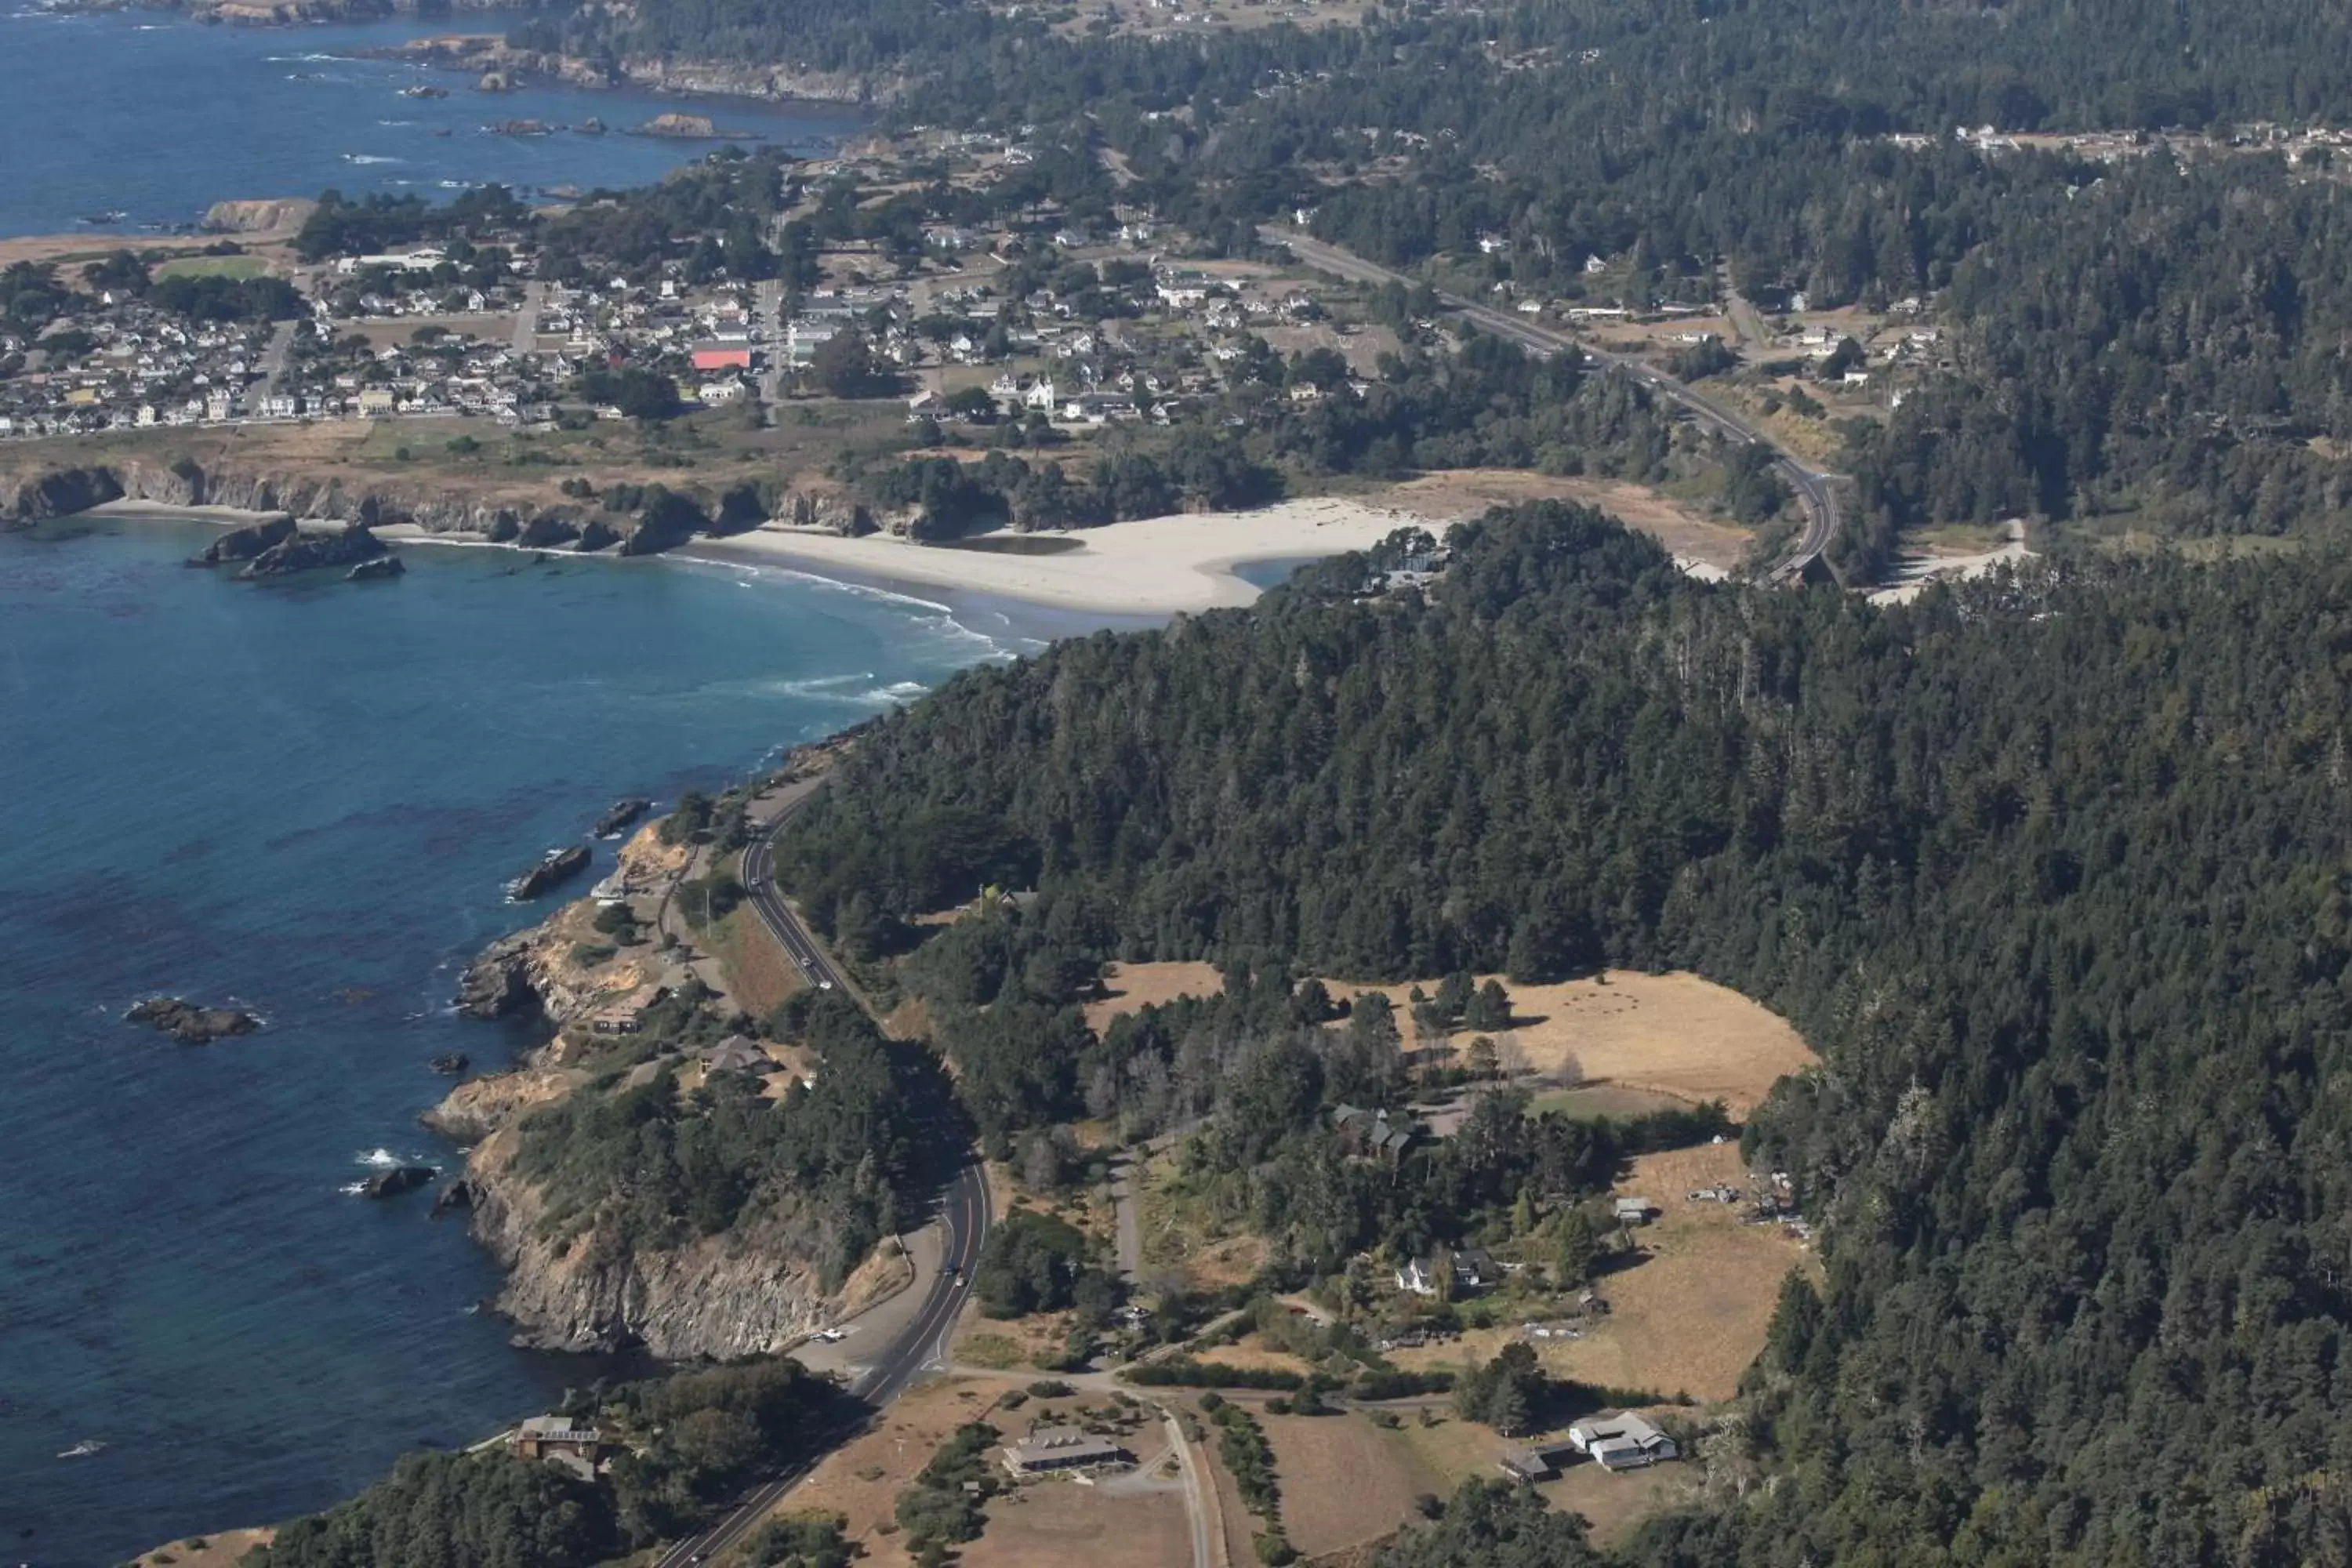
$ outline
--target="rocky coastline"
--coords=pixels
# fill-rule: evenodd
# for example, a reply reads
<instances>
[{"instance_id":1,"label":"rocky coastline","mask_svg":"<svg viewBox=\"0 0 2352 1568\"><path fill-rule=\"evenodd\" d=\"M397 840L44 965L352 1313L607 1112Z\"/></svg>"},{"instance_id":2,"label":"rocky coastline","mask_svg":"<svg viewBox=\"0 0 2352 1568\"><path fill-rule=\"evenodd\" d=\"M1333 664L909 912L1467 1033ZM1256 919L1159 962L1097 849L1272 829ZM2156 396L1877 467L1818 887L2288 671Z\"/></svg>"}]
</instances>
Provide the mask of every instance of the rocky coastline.
<instances>
[{"instance_id":1,"label":"rocky coastline","mask_svg":"<svg viewBox=\"0 0 2352 1568\"><path fill-rule=\"evenodd\" d=\"M808 101L870 107L885 106L904 94L909 84L899 78L720 61L679 60L658 57L625 57L614 63L515 47L501 36L457 34L415 40L400 47L373 51L376 57L462 73L506 89L534 79L593 89L631 89L685 98Z\"/></svg>"},{"instance_id":2,"label":"rocky coastline","mask_svg":"<svg viewBox=\"0 0 2352 1568\"><path fill-rule=\"evenodd\" d=\"M584 974L568 958L595 913L593 898L569 904L541 923L493 942L468 965L459 984L457 1006L467 1016L528 1026L545 1039L516 1068L462 1081L423 1119L428 1127L469 1147L462 1174L436 1195L436 1215L467 1212L471 1233L495 1258L507 1275L494 1309L514 1324L516 1343L536 1349L600 1352L634 1347L666 1361L778 1352L875 1297L879 1272L861 1269L839 1290L827 1292L806 1247L811 1227L789 1213L764 1214L724 1234L659 1250L637 1247L599 1226L565 1240L551 1233L541 1192L517 1167L520 1119L582 1089L593 1076L566 1031L608 1002L614 991L652 982L654 958ZM623 875L642 886L678 873L686 864L683 847L664 845L650 824L622 846Z\"/></svg>"},{"instance_id":3,"label":"rocky coastline","mask_svg":"<svg viewBox=\"0 0 2352 1568\"><path fill-rule=\"evenodd\" d=\"M0 532L73 517L112 503L139 503L171 510L214 508L281 516L285 522L259 521L218 540L205 563L254 562L274 547L289 546L280 560L325 549L298 544L289 532L294 519L345 523L368 531L405 527L423 536L630 556L664 552L698 537L723 537L771 521L855 537L876 531L884 522L845 490L824 483L793 485L773 494L764 515L719 521L719 506L688 500L643 515L615 514L590 503L562 500L541 505L498 504L424 485L356 483L272 468L207 467L190 458L134 458L0 470ZM354 536L341 547L352 552L335 563L351 564L382 553Z\"/></svg>"}]
</instances>

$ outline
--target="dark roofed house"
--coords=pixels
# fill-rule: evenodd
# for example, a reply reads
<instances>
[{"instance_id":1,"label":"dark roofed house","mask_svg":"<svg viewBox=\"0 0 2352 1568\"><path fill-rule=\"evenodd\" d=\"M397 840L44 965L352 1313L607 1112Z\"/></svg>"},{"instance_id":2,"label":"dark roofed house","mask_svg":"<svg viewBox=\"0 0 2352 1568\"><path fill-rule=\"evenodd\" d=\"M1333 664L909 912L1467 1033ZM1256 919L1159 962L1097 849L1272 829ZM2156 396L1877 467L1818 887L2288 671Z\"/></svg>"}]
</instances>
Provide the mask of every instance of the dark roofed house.
<instances>
[{"instance_id":1,"label":"dark roofed house","mask_svg":"<svg viewBox=\"0 0 2352 1568\"><path fill-rule=\"evenodd\" d=\"M1492 1254L1483 1247L1466 1247L1454 1251L1453 1259L1457 1287L1474 1290L1486 1289L1500 1284L1504 1273Z\"/></svg>"},{"instance_id":2,"label":"dark roofed house","mask_svg":"<svg viewBox=\"0 0 2352 1568\"><path fill-rule=\"evenodd\" d=\"M1007 1468L1017 1478L1125 1464L1132 1459L1128 1450L1116 1440L1093 1434L1075 1426L1043 1426L1002 1449Z\"/></svg>"},{"instance_id":3,"label":"dark roofed house","mask_svg":"<svg viewBox=\"0 0 2352 1568\"><path fill-rule=\"evenodd\" d=\"M1573 1441L1505 1449L1498 1461L1504 1472L1515 1479L1532 1483L1553 1479L1559 1472L1558 1460L1561 1456L1578 1451Z\"/></svg>"},{"instance_id":4,"label":"dark roofed house","mask_svg":"<svg viewBox=\"0 0 2352 1568\"><path fill-rule=\"evenodd\" d=\"M555 1462L591 1479L608 1446L593 1422L581 1422L559 1415L525 1418L509 1436L509 1448L515 1455L528 1460Z\"/></svg>"},{"instance_id":5,"label":"dark roofed house","mask_svg":"<svg viewBox=\"0 0 2352 1568\"><path fill-rule=\"evenodd\" d=\"M774 1070L775 1063L756 1042L740 1034L730 1037L712 1050L706 1061L709 1071L730 1071L760 1076Z\"/></svg>"},{"instance_id":6,"label":"dark roofed house","mask_svg":"<svg viewBox=\"0 0 2352 1568\"><path fill-rule=\"evenodd\" d=\"M1362 1157L1382 1159L1392 1164L1400 1160L1416 1135L1410 1121L1391 1122L1388 1112L1343 1104L1333 1109L1332 1125L1349 1152Z\"/></svg>"}]
</instances>

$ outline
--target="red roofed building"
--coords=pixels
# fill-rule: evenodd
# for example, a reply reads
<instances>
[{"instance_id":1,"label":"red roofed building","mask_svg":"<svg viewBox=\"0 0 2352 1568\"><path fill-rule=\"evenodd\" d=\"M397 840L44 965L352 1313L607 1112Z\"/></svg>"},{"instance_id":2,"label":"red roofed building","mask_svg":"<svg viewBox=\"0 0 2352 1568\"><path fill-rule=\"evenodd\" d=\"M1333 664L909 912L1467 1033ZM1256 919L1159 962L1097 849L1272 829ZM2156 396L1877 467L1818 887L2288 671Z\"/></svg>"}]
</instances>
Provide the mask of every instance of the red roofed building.
<instances>
[{"instance_id":1,"label":"red roofed building","mask_svg":"<svg viewBox=\"0 0 2352 1568\"><path fill-rule=\"evenodd\" d=\"M692 350L692 366L700 373L730 369L749 370L751 366L751 351L747 345L703 344Z\"/></svg>"}]
</instances>

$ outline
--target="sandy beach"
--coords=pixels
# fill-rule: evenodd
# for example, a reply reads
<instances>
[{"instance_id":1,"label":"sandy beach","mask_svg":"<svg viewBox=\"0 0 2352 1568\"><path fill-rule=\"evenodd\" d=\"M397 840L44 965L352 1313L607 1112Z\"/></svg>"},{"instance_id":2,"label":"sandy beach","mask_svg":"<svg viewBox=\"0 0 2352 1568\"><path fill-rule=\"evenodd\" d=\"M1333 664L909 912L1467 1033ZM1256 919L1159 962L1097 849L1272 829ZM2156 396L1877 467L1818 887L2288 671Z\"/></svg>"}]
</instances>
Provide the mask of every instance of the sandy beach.
<instances>
[{"instance_id":1,"label":"sandy beach","mask_svg":"<svg viewBox=\"0 0 2352 1568\"><path fill-rule=\"evenodd\" d=\"M721 540L699 542L675 553L713 561L784 565L819 574L843 571L906 584L971 591L1056 608L1120 615L1161 616L1248 605L1261 591L1234 571L1252 562L1302 560L1366 548L1401 527L1422 526L1442 531L1442 525L1411 512L1324 497L1289 501L1253 511L1173 516L1118 523L1063 534L997 535L1001 540L1066 542L1072 547L1045 555L922 545L887 535L849 539L827 532L772 525Z\"/></svg>"}]
</instances>

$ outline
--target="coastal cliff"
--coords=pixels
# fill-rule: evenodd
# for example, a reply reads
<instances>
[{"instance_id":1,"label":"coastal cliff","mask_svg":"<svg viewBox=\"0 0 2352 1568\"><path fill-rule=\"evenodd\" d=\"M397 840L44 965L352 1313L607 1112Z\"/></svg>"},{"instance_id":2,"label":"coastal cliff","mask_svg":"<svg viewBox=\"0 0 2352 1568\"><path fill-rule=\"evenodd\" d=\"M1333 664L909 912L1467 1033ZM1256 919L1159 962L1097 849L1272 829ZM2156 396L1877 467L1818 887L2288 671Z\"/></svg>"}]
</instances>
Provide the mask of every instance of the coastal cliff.
<instances>
[{"instance_id":1,"label":"coastal cliff","mask_svg":"<svg viewBox=\"0 0 2352 1568\"><path fill-rule=\"evenodd\" d=\"M0 472L0 531L67 517L119 500L171 509L216 507L373 527L408 526L431 535L447 535L538 549L605 550L627 555L661 553L700 535L741 531L767 516L716 521L724 509L719 500L680 497L655 511L627 515L573 501L532 505L491 501L423 484L358 482L269 468L209 467L184 458L126 460ZM876 530L868 510L836 484L814 479L773 490L762 504L773 520L856 536Z\"/></svg>"},{"instance_id":2,"label":"coastal cliff","mask_svg":"<svg viewBox=\"0 0 2352 1568\"><path fill-rule=\"evenodd\" d=\"M898 78L720 61L679 60L658 57L629 57L614 63L516 47L496 35L450 35L416 40L384 52L389 58L484 78L494 76L509 85L534 79L589 89L631 88L679 96L793 100L850 104L887 104L904 91L907 84Z\"/></svg>"},{"instance_id":3,"label":"coastal cliff","mask_svg":"<svg viewBox=\"0 0 2352 1568\"><path fill-rule=\"evenodd\" d=\"M473 1234L507 1272L495 1309L515 1324L517 1342L541 1349L596 1352L635 1345L666 1360L775 1352L896 1288L898 1266L871 1258L835 1289L827 1290L821 1266L827 1218L808 1197L790 1191L751 1207L723 1232L659 1247L634 1240L606 1215L583 1226L552 1212L546 1189L520 1170L524 1121L530 1113L611 1086L595 1041L576 1028L615 996L656 983L665 962L647 946L584 972L572 959L576 945L594 933L595 900L570 904L541 924L494 943L469 966L460 992L460 1008L478 1018L537 1016L552 1034L519 1068L463 1082L424 1118L429 1127L471 1143L461 1181ZM685 868L687 853L647 826L623 847L620 877L635 887L650 887ZM632 1070L633 1084L658 1062Z\"/></svg>"}]
</instances>

